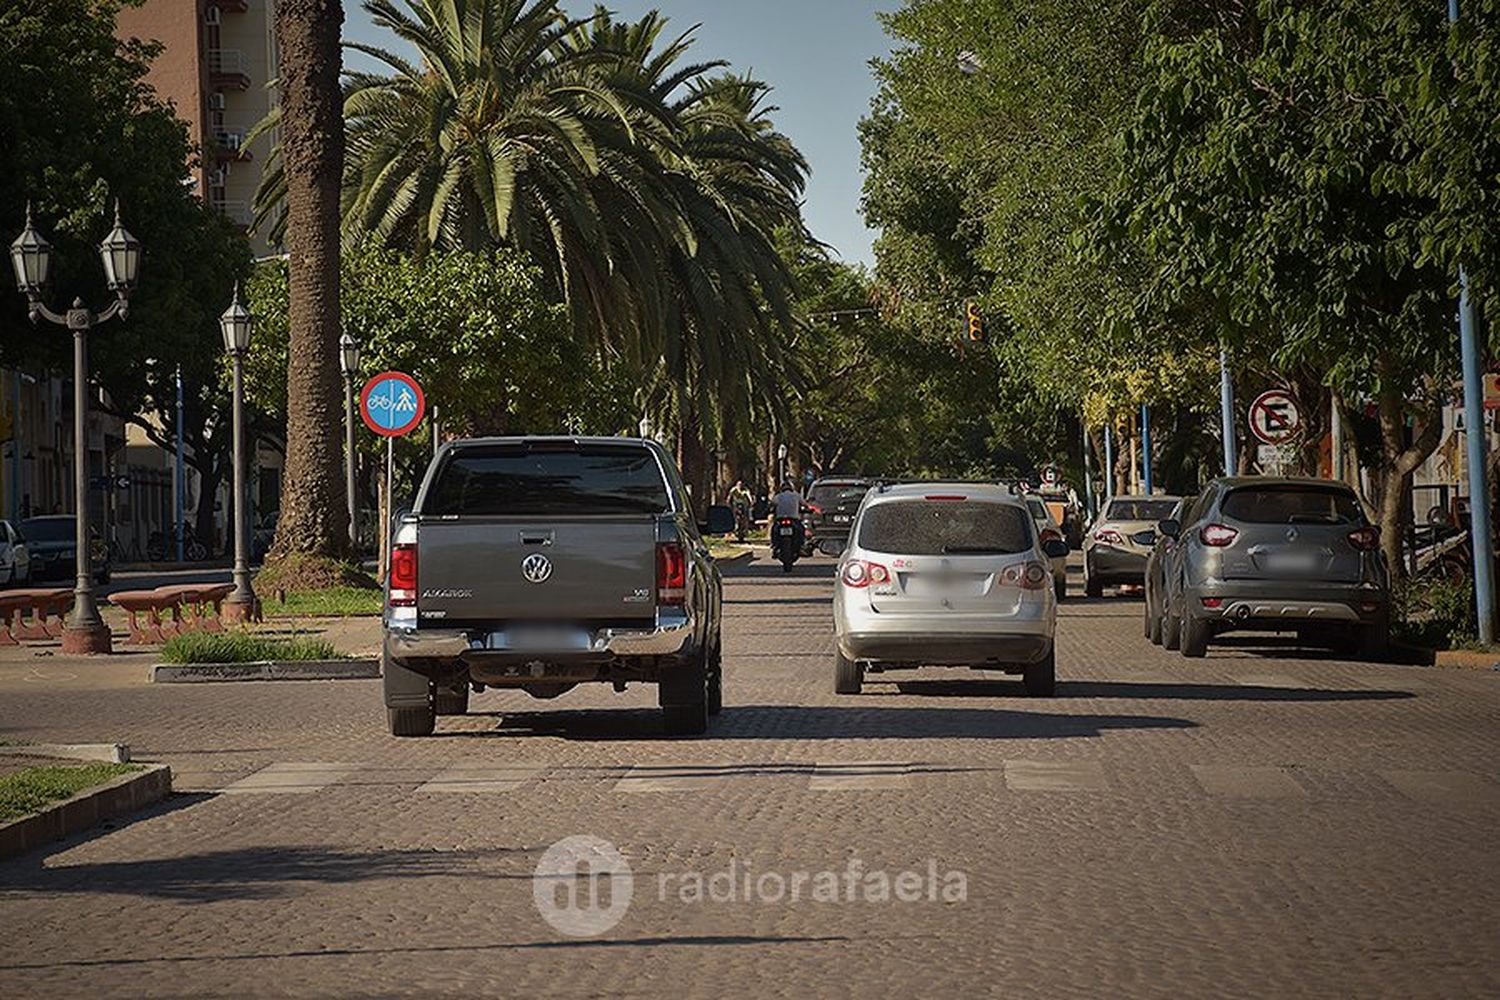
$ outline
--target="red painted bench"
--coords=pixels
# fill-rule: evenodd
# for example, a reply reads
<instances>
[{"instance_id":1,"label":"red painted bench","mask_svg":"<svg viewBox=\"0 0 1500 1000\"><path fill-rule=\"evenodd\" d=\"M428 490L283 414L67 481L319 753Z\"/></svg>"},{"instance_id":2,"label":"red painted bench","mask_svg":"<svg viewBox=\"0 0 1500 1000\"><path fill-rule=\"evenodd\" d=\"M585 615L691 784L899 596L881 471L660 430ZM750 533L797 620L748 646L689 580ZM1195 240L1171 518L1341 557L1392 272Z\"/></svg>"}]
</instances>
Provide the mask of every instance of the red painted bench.
<instances>
[{"instance_id":1,"label":"red painted bench","mask_svg":"<svg viewBox=\"0 0 1500 1000\"><path fill-rule=\"evenodd\" d=\"M221 617L223 600L234 590L232 584L184 584L163 586L151 591L127 591L114 594L108 599L127 613L131 644L143 645L160 643L174 635L193 630L222 631ZM145 615L145 623L141 624L140 615ZM164 613L170 617L164 621Z\"/></svg>"},{"instance_id":2,"label":"red painted bench","mask_svg":"<svg viewBox=\"0 0 1500 1000\"><path fill-rule=\"evenodd\" d=\"M0 592L0 617L4 623L0 633L0 644L14 645L27 640L45 640L61 637L65 617L74 602L72 588L31 588Z\"/></svg>"}]
</instances>

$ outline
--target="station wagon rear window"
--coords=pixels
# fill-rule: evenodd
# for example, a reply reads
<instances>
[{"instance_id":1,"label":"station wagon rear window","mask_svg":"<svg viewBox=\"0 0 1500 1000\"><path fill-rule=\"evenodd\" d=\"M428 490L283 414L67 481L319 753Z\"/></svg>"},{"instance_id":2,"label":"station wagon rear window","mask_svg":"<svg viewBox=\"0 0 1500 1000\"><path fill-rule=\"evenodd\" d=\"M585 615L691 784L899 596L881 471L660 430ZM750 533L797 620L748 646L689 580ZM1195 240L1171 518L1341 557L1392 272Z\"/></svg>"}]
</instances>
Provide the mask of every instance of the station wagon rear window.
<instances>
[{"instance_id":1,"label":"station wagon rear window","mask_svg":"<svg viewBox=\"0 0 1500 1000\"><path fill-rule=\"evenodd\" d=\"M1009 555L1030 551L1034 544L1034 528L1028 512L1018 505L964 501L903 500L878 504L867 508L860 522L858 544L863 548L877 552L906 555Z\"/></svg>"},{"instance_id":2,"label":"station wagon rear window","mask_svg":"<svg viewBox=\"0 0 1500 1000\"><path fill-rule=\"evenodd\" d=\"M601 446L574 448L500 446L463 448L453 451L440 468L422 506L422 515L519 516L654 514L671 510L667 487L655 457L648 449Z\"/></svg>"},{"instance_id":3,"label":"station wagon rear window","mask_svg":"<svg viewBox=\"0 0 1500 1000\"><path fill-rule=\"evenodd\" d=\"M1364 516L1354 495L1345 489L1289 484L1248 487L1232 490L1223 501L1221 509L1226 518L1248 523L1263 524L1318 524L1335 525L1364 523Z\"/></svg>"}]
</instances>

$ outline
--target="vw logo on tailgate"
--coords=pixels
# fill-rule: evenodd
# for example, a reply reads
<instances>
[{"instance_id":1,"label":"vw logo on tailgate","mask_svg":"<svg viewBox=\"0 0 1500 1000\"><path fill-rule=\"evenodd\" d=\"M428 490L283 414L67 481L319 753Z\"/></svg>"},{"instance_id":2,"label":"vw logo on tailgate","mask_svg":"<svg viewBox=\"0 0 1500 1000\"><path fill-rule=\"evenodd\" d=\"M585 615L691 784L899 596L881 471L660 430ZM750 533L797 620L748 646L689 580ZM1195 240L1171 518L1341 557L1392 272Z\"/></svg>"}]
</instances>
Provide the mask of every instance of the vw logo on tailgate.
<instances>
[{"instance_id":1,"label":"vw logo on tailgate","mask_svg":"<svg viewBox=\"0 0 1500 1000\"><path fill-rule=\"evenodd\" d=\"M548 558L540 553L533 553L525 558L521 564L522 575L529 582L535 584L542 584L550 578L553 568L552 564Z\"/></svg>"}]
</instances>

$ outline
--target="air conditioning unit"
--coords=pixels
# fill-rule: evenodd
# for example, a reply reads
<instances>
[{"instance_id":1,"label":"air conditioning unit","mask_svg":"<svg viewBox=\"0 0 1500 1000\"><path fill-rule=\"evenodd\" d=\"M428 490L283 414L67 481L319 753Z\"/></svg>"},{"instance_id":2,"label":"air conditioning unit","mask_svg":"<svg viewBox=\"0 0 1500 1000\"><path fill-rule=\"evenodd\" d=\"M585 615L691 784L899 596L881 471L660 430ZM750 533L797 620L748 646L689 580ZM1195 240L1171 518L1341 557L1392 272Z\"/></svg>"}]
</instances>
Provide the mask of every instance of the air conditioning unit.
<instances>
[{"instance_id":1,"label":"air conditioning unit","mask_svg":"<svg viewBox=\"0 0 1500 1000\"><path fill-rule=\"evenodd\" d=\"M209 95L209 105L212 111L223 111L226 107L226 96L221 92L215 92Z\"/></svg>"},{"instance_id":2,"label":"air conditioning unit","mask_svg":"<svg viewBox=\"0 0 1500 1000\"><path fill-rule=\"evenodd\" d=\"M221 11L219 7L215 5L210 5L204 9L204 23L211 26L216 26L221 24Z\"/></svg>"}]
</instances>

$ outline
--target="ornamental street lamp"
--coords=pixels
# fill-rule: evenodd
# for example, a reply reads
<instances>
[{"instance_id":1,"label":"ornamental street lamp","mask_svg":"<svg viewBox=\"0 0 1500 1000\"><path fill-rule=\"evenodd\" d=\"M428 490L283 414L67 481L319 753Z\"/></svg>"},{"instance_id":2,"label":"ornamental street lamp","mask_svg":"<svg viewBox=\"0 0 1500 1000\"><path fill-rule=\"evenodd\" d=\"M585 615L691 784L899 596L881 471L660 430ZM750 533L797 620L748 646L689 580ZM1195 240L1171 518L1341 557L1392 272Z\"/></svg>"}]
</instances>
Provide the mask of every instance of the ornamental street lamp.
<instances>
[{"instance_id":1,"label":"ornamental street lamp","mask_svg":"<svg viewBox=\"0 0 1500 1000\"><path fill-rule=\"evenodd\" d=\"M248 526L245 507L247 483L244 455L244 421L243 358L249 348L254 317L239 299L239 287L236 283L232 302L219 319L225 349L232 359L233 369L232 411L233 415L233 498L232 509L235 555L233 576L235 588L223 604L223 617L229 621L252 621L258 619L258 602L251 585L248 567Z\"/></svg>"},{"instance_id":2,"label":"ornamental street lamp","mask_svg":"<svg viewBox=\"0 0 1500 1000\"><path fill-rule=\"evenodd\" d=\"M340 364L345 382L345 475L351 551L357 555L359 539L357 517L354 385L359 373L360 361L360 343L346 330L340 338Z\"/></svg>"},{"instance_id":3,"label":"ornamental street lamp","mask_svg":"<svg viewBox=\"0 0 1500 1000\"><path fill-rule=\"evenodd\" d=\"M115 300L98 313L86 307L81 298L75 298L70 308L60 313L49 309L42 299L49 275L51 246L33 227L30 203L27 207L25 229L9 248L18 289L27 296L31 323L44 319L72 331L74 342L74 471L75 519L75 602L62 637L63 652L71 654L109 653L112 649L111 634L100 615L95 599L86 503L88 495L86 420L88 397L87 335L93 327L118 316L122 321L128 317L128 296L136 285L141 255L141 244L122 226L117 201L113 228L99 247L109 289L115 294Z\"/></svg>"}]
</instances>

